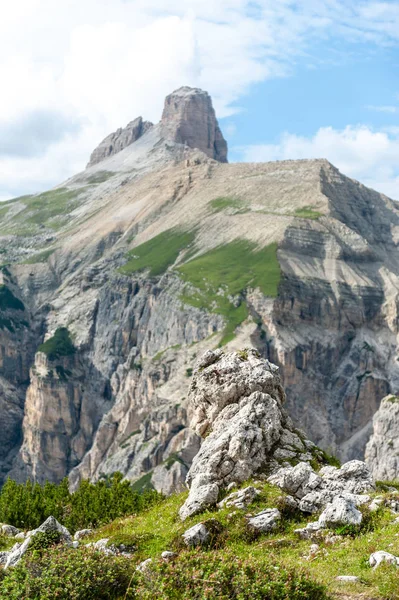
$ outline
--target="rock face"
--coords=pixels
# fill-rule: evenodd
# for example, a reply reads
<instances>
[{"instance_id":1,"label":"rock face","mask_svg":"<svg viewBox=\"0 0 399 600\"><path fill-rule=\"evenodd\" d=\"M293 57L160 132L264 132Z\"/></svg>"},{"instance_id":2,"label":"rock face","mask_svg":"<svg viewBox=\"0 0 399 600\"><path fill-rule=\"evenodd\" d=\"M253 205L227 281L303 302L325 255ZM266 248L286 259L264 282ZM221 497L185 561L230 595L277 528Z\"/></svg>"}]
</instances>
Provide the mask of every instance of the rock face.
<instances>
[{"instance_id":1,"label":"rock face","mask_svg":"<svg viewBox=\"0 0 399 600\"><path fill-rule=\"evenodd\" d=\"M177 143L184 144L191 148L197 148L211 158L223 163L227 162L227 144L223 137L217 121L211 98L207 93L199 89L186 87L182 87L166 97L161 123L167 139L171 139Z\"/></svg>"},{"instance_id":2,"label":"rock face","mask_svg":"<svg viewBox=\"0 0 399 600\"><path fill-rule=\"evenodd\" d=\"M132 121L124 128L120 128L106 137L95 149L92 153L87 167L90 167L117 153L132 144L145 134L149 129L153 127L152 123L148 121L143 121L141 116Z\"/></svg>"},{"instance_id":3,"label":"rock face","mask_svg":"<svg viewBox=\"0 0 399 600\"><path fill-rule=\"evenodd\" d=\"M15 462L10 475L17 480L25 480L28 474L35 480L43 483L47 480L57 482L67 476L73 467L81 461L88 449L93 431L98 425L107 402L104 392L105 383L100 374L92 378L87 378L85 366L81 359L76 355L50 360L43 352L37 352L35 362L31 370L31 382L26 396L23 429L24 438L19 457Z\"/></svg>"},{"instance_id":4,"label":"rock face","mask_svg":"<svg viewBox=\"0 0 399 600\"><path fill-rule=\"evenodd\" d=\"M189 496L179 512L183 520L217 502L219 490L233 482L241 483L255 474L273 471L286 459L312 460L312 443L303 441L282 406L285 398L276 366L261 358L257 352L252 349L226 354L222 351L208 351L197 365L189 393L190 410L192 414L191 425L204 439L200 450L194 459L187 477L187 483L190 488Z\"/></svg>"},{"instance_id":5,"label":"rock face","mask_svg":"<svg viewBox=\"0 0 399 600\"><path fill-rule=\"evenodd\" d=\"M379 409L374 416L373 421L373 432L366 447L365 459L373 475L376 480L388 480L392 481L398 479L399 475L399 398L393 395L389 395L382 400L381 405Z\"/></svg>"}]
</instances>

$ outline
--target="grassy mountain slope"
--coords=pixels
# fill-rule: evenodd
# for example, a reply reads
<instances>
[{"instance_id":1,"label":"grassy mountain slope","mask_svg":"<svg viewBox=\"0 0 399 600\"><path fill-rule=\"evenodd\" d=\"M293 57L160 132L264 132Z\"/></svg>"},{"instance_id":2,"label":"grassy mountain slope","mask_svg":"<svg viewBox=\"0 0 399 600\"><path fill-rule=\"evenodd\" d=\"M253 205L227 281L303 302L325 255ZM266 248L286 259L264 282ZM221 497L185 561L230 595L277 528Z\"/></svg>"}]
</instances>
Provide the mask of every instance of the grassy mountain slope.
<instances>
[{"instance_id":1,"label":"grassy mountain slope","mask_svg":"<svg viewBox=\"0 0 399 600\"><path fill-rule=\"evenodd\" d=\"M110 546L134 548L132 558L127 560L113 558L103 565L101 555L97 554L99 563L106 572L114 560L115 594L103 597L144 599L154 597L164 600L212 599L216 598L244 600L256 599L284 600L323 600L329 598L395 600L399 599L399 568L387 565L374 570L368 566L368 557L377 550L384 550L399 555L398 526L389 509L382 506L375 513L363 508L363 523L360 530L344 527L330 534L330 539L318 540L318 549L311 549L311 541L300 540L294 531L314 519L283 508L282 491L266 483L248 481L262 492L245 512L226 508L194 516L182 524L178 517L178 510L185 498L185 494L174 495L137 514L116 520L95 531L87 541L91 542L106 538ZM40 552L28 558L16 569L0 576L0 598L36 598L31 590L47 585L48 593L57 588L61 568L76 567L76 560L84 560L96 577L96 570L90 559L91 551L61 550L55 546L42 557ZM279 528L271 534L255 535L245 527L245 514L255 514L263 508L281 507L283 517ZM215 518L219 523L209 547L192 550L186 549L180 535L192 525ZM87 570L83 567L67 574L72 580L64 582L70 596L61 591L54 597L79 599L104 596L84 596L84 578L92 579ZM149 558L153 559L148 572L140 575L134 567ZM385 492L386 486L380 486L379 496L384 500L399 499L399 493ZM360 578L358 583L346 583L335 580L339 575L354 575ZM165 549L178 554L170 563L165 563L160 556ZM58 563L51 564L44 577L38 565L57 559ZM92 592L97 588L91 580ZM11 595L5 596L4 588Z\"/></svg>"}]
</instances>

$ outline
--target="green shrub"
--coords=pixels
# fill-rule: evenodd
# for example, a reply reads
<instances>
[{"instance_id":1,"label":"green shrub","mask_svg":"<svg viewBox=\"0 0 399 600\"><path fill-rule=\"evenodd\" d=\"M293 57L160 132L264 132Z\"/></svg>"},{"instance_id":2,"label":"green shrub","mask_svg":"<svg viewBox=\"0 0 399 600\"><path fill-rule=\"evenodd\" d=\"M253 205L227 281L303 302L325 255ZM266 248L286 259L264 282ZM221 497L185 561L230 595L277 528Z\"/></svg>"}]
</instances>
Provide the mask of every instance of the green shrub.
<instances>
[{"instance_id":1,"label":"green shrub","mask_svg":"<svg viewBox=\"0 0 399 600\"><path fill-rule=\"evenodd\" d=\"M117 473L110 477L93 484L83 479L75 493L69 493L67 478L58 484L47 482L42 486L38 484L33 484L29 481L23 485L11 480L7 480L0 492L0 521L25 529L34 529L40 526L49 516L53 516L72 532L80 529L96 527L108 523L117 518L141 512L150 506L160 502L161 496L156 492L147 490L141 493L133 489L132 485L127 481L123 481L123 476Z\"/></svg>"},{"instance_id":2,"label":"green shrub","mask_svg":"<svg viewBox=\"0 0 399 600\"><path fill-rule=\"evenodd\" d=\"M256 559L242 560L229 553L219 555L214 552L193 551L191 552L182 552L175 561L165 563L160 561L154 564L152 578L141 576L137 584L136 597L141 600L187 600L232 600L324 600L328 598L324 586L312 580L302 571L285 570L282 566L277 567L266 560Z\"/></svg>"},{"instance_id":3,"label":"green shrub","mask_svg":"<svg viewBox=\"0 0 399 600\"><path fill-rule=\"evenodd\" d=\"M59 548L55 551L48 550L38 557L28 556L15 567L6 572L0 582L0 598L6 600L52 600L56 598L60 600L106 600L121 598L133 598L133 591L127 591L133 574L133 568L130 561L122 557L110 557L89 548L75 549Z\"/></svg>"},{"instance_id":4,"label":"green shrub","mask_svg":"<svg viewBox=\"0 0 399 600\"><path fill-rule=\"evenodd\" d=\"M50 360L55 360L63 356L70 356L74 354L76 350L70 337L69 330L65 327L60 327L55 331L54 335L45 342L39 346L38 350L46 354Z\"/></svg>"},{"instance_id":5,"label":"green shrub","mask_svg":"<svg viewBox=\"0 0 399 600\"><path fill-rule=\"evenodd\" d=\"M28 551L31 553L37 552L41 552L61 543L61 533L55 530L49 530L51 531L38 532L33 536L29 545Z\"/></svg>"},{"instance_id":6,"label":"green shrub","mask_svg":"<svg viewBox=\"0 0 399 600\"><path fill-rule=\"evenodd\" d=\"M0 310L4 311L5 310L13 310L24 311L25 307L21 300L18 299L6 285L2 284L0 286Z\"/></svg>"}]
</instances>

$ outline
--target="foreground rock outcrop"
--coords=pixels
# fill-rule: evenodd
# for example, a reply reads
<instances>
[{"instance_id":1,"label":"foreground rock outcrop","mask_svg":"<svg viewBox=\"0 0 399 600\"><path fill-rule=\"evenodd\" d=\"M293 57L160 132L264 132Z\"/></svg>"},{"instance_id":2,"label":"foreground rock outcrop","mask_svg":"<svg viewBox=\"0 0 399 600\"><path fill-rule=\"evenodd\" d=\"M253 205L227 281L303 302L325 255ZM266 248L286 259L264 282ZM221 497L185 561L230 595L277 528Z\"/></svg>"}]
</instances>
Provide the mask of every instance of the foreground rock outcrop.
<instances>
[{"instance_id":1,"label":"foreground rock outcrop","mask_svg":"<svg viewBox=\"0 0 399 600\"><path fill-rule=\"evenodd\" d=\"M373 421L373 432L366 447L365 460L369 467L375 479L389 481L398 480L399 474L399 397L393 395L389 395L382 400L380 407L374 416Z\"/></svg>"},{"instance_id":2,"label":"foreground rock outcrop","mask_svg":"<svg viewBox=\"0 0 399 600\"><path fill-rule=\"evenodd\" d=\"M333 501L335 497L342 495L357 504L370 498L362 495L375 490L375 485L369 470L364 462L355 460L344 464L341 468L330 466L323 466L317 474L309 464L300 463L295 466L290 466L280 469L267 480L271 483L278 486L283 490L297 499L299 503L298 508L304 512L313 513L317 512Z\"/></svg>"},{"instance_id":3,"label":"foreground rock outcrop","mask_svg":"<svg viewBox=\"0 0 399 600\"><path fill-rule=\"evenodd\" d=\"M1 557L0 564L4 564L5 569L17 565L22 558L27 552L32 541L38 534L44 533L55 532L59 537L59 541L68 545L72 545L72 537L67 529L58 522L54 517L50 516L40 527L28 533L25 540L21 543L17 542L10 552L4 552Z\"/></svg>"},{"instance_id":4,"label":"foreground rock outcrop","mask_svg":"<svg viewBox=\"0 0 399 600\"><path fill-rule=\"evenodd\" d=\"M295 427L282 406L285 398L277 367L261 357L255 350L248 350L226 354L222 351L208 351L197 365L189 393L190 408L192 412L191 426L204 438L203 444L194 459L187 477L187 483L190 488L189 497L180 510L180 515L183 520L208 506L216 504L220 490L234 482L238 485L255 474L272 472L279 468L280 464L290 460L309 461L317 454L317 449Z\"/></svg>"}]
</instances>

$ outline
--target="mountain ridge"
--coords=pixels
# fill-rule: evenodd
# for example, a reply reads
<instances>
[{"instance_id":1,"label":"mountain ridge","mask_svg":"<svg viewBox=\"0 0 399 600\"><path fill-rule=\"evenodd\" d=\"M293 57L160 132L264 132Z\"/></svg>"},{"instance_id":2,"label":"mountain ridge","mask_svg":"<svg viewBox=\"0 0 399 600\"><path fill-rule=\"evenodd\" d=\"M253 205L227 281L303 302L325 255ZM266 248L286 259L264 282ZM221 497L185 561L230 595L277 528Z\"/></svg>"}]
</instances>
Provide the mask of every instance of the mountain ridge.
<instances>
[{"instance_id":1,"label":"mountain ridge","mask_svg":"<svg viewBox=\"0 0 399 600\"><path fill-rule=\"evenodd\" d=\"M0 330L2 400L0 420L10 434L0 450L1 473L22 481L28 478L57 480L69 474L72 487L83 478L97 479L117 470L132 480L148 482L167 493L180 489L200 442L188 429L185 391L196 355L223 343L229 349L251 346L280 367L288 398L288 412L316 443L346 459L361 458L380 399L398 388L399 368L395 360L397 327L399 212L392 200L343 175L325 159L230 165L213 159L202 151L163 137L161 122L132 143L47 193L4 203L0 233L4 247L3 283L25 306L23 317L8 307L1 316L11 321L13 332L3 324ZM61 327L67 327L76 350L75 354L53 360L36 350Z\"/></svg>"}]
</instances>

